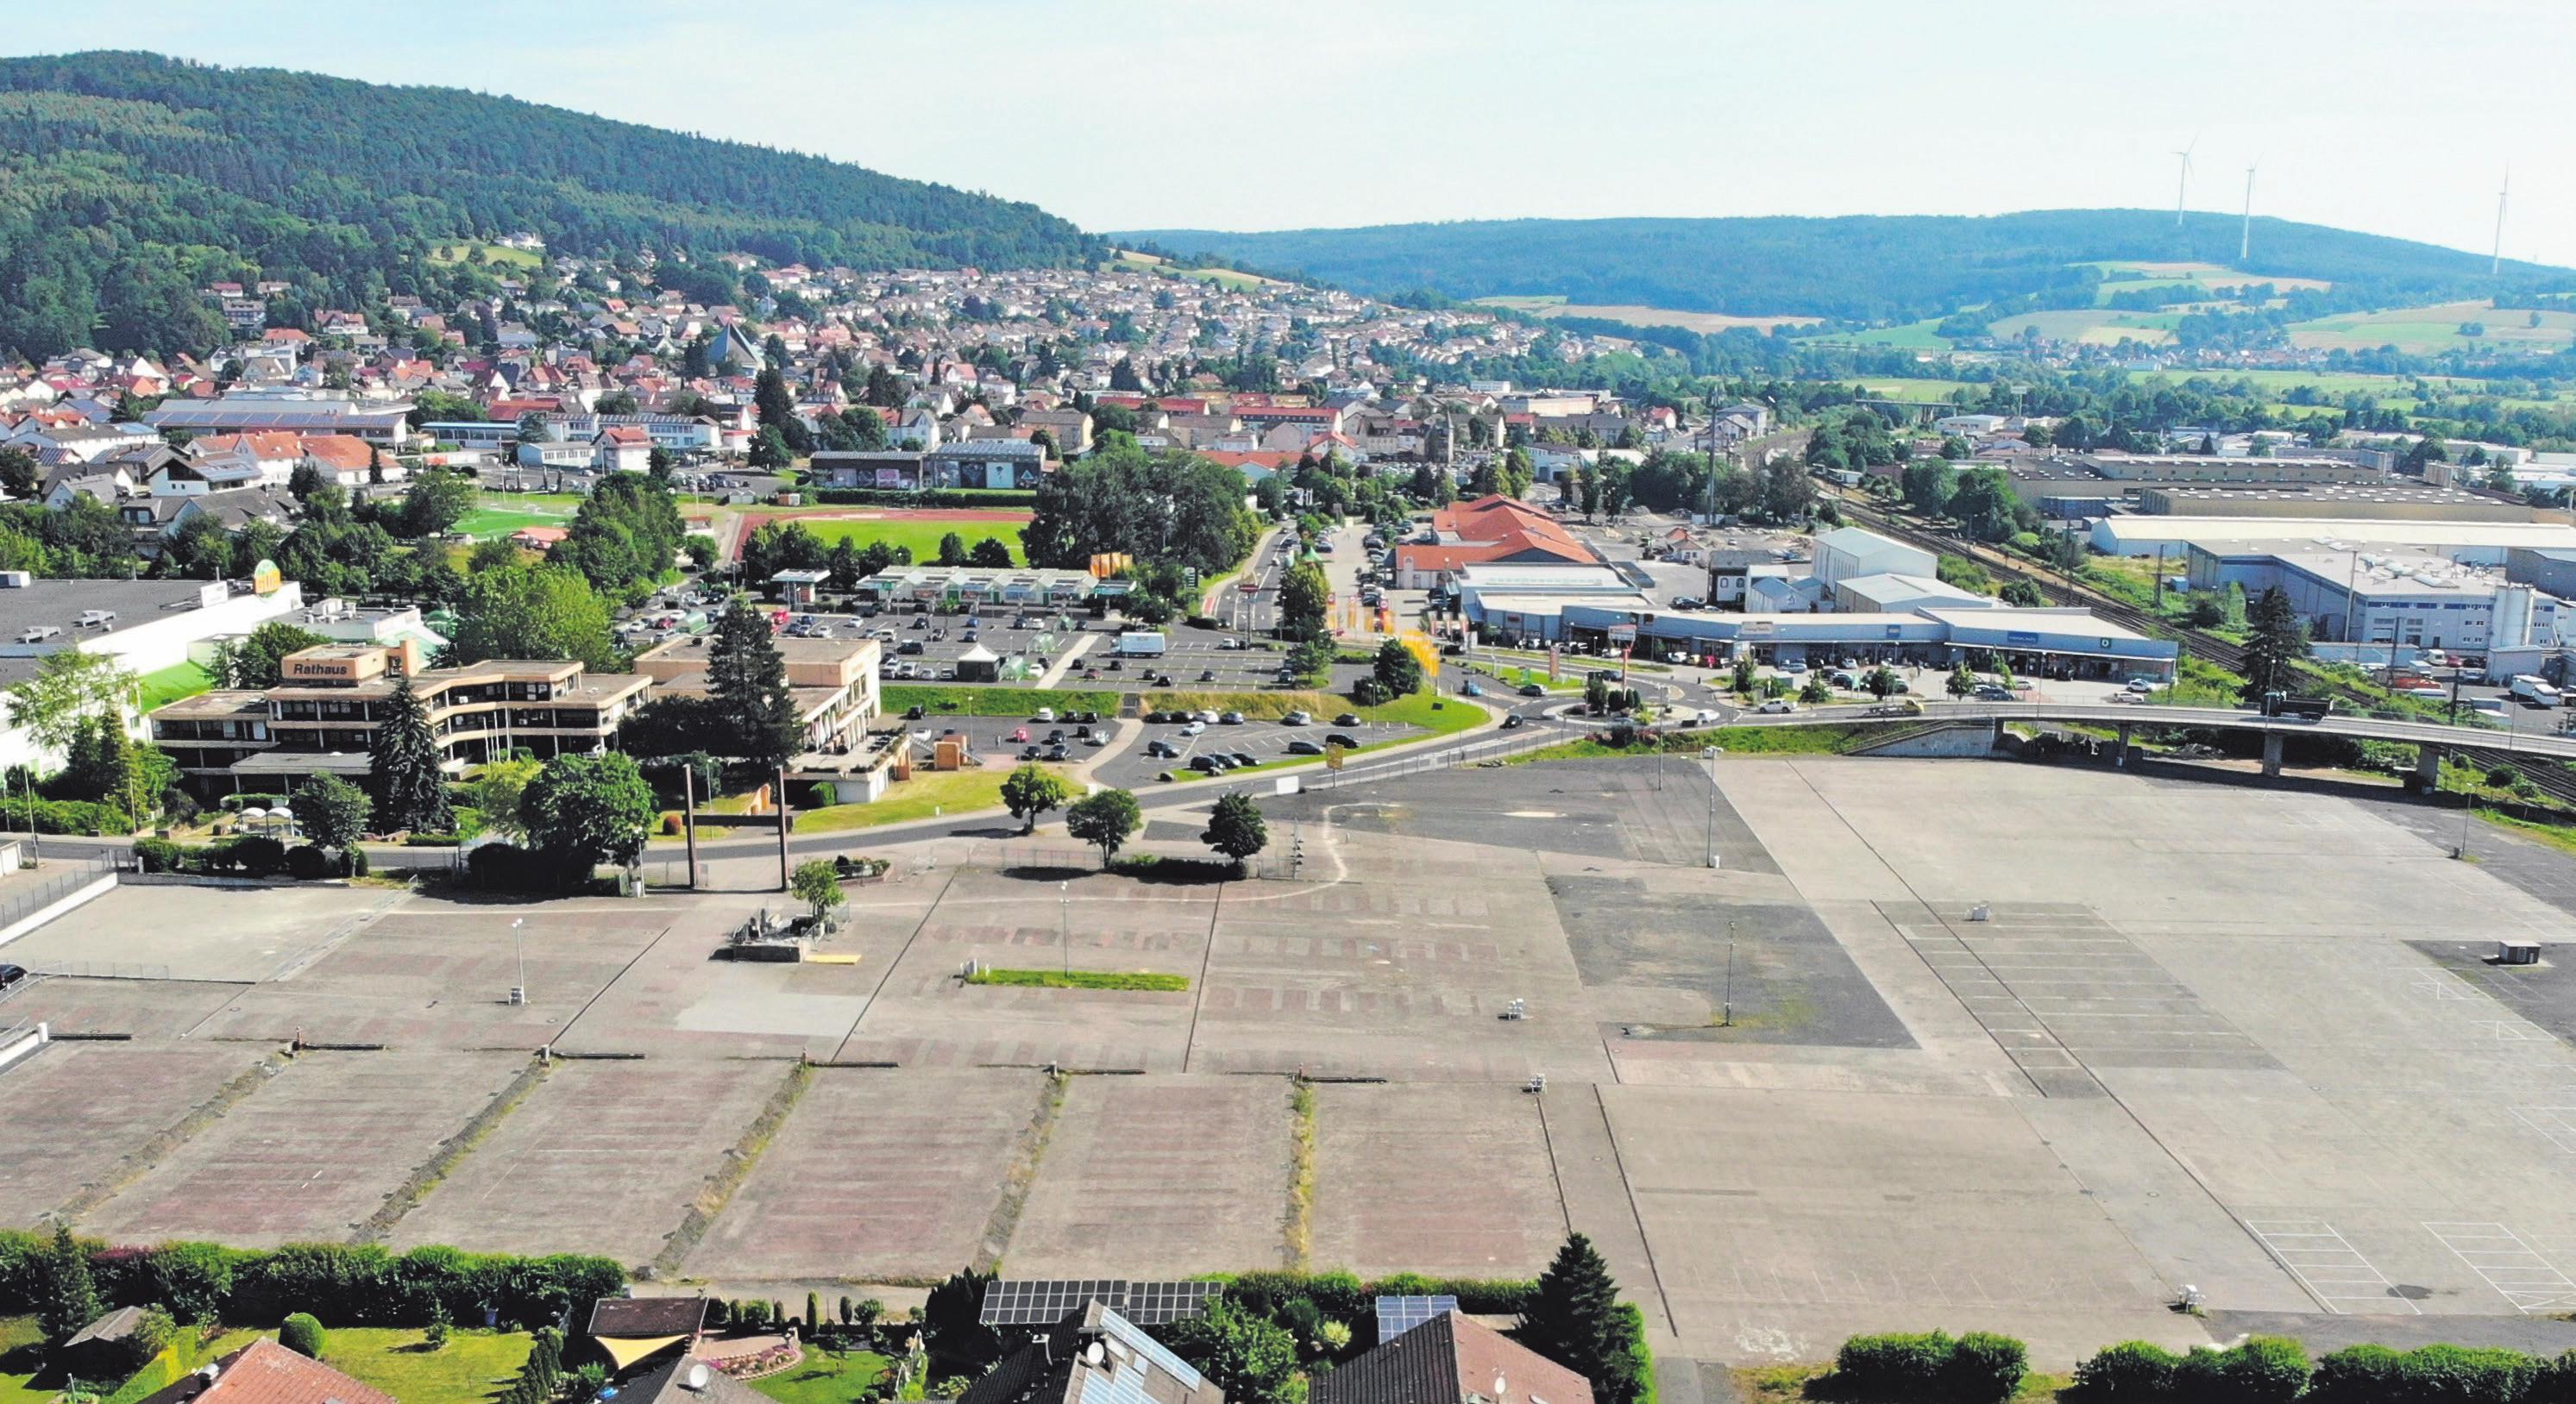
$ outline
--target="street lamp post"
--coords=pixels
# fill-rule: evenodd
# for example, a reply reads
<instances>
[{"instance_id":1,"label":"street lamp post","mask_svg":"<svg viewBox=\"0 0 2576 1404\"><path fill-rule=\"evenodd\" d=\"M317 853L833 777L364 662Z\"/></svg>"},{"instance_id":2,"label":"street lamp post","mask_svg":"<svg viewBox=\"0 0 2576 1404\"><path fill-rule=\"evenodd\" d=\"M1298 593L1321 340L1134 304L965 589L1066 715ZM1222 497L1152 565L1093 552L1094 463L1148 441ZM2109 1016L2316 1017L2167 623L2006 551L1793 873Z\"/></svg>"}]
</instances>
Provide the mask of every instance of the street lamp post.
<instances>
[{"instance_id":1,"label":"street lamp post","mask_svg":"<svg viewBox=\"0 0 2576 1404\"><path fill-rule=\"evenodd\" d=\"M1059 928L1064 974L1069 978L1070 970L1069 919L1069 880L1059 883L1059 899L1060 919Z\"/></svg>"},{"instance_id":2,"label":"street lamp post","mask_svg":"<svg viewBox=\"0 0 2576 1404\"><path fill-rule=\"evenodd\" d=\"M524 957L524 917L512 921L512 928L516 952L517 980L511 991L510 1002L515 1005L527 1004Z\"/></svg>"},{"instance_id":3,"label":"street lamp post","mask_svg":"<svg viewBox=\"0 0 2576 1404\"><path fill-rule=\"evenodd\" d=\"M1719 861L1714 845L1714 827L1718 804L1718 793L1716 763L1720 748L1709 746L1702 749L1702 758L1710 762L1709 772L1710 788L1706 828L1705 866L1711 869L1719 868Z\"/></svg>"}]
</instances>

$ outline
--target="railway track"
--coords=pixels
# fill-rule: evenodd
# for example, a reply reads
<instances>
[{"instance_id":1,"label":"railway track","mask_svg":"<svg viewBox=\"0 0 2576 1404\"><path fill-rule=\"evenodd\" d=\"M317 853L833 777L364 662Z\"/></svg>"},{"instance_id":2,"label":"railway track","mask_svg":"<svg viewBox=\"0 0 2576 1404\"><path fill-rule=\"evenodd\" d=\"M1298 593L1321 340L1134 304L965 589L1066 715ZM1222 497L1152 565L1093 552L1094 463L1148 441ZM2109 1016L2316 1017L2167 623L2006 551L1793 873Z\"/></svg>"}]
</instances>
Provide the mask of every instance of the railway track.
<instances>
[{"instance_id":1,"label":"railway track","mask_svg":"<svg viewBox=\"0 0 2576 1404\"><path fill-rule=\"evenodd\" d=\"M2084 585L2069 576L2046 570L1988 545L1926 529L1899 520L1869 504L1844 495L1838 504L1845 515L1870 529L1938 555L1958 555L1973 560L1997 576L2029 582L2056 603L2086 608L2103 617L2148 637L2173 637L2185 653L2232 672L2243 672L2244 648L2217 637L2157 618L2148 611Z\"/></svg>"}]
</instances>

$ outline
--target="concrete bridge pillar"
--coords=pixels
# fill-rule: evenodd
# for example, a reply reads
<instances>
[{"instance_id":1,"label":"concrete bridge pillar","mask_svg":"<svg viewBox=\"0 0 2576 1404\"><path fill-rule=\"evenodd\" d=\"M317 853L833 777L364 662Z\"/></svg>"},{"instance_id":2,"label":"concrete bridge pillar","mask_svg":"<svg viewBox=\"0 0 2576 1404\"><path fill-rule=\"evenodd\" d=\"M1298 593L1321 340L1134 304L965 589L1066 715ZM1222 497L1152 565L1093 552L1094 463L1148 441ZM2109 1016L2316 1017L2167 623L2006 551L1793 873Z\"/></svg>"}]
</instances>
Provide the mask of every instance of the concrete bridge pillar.
<instances>
[{"instance_id":1,"label":"concrete bridge pillar","mask_svg":"<svg viewBox=\"0 0 2576 1404\"><path fill-rule=\"evenodd\" d=\"M2128 723L2122 723L2117 727L2114 757L2115 768L2124 768L2130 753L2134 726Z\"/></svg>"},{"instance_id":2,"label":"concrete bridge pillar","mask_svg":"<svg viewBox=\"0 0 2576 1404\"><path fill-rule=\"evenodd\" d=\"M2410 781L2410 788L2420 794L2431 794L2439 791L2445 754L2436 746L2427 744L2419 746L2419 758Z\"/></svg>"},{"instance_id":3,"label":"concrete bridge pillar","mask_svg":"<svg viewBox=\"0 0 2576 1404\"><path fill-rule=\"evenodd\" d=\"M2285 739L2279 732L2265 732L2264 737L2261 774L2267 778L2278 778L2282 767Z\"/></svg>"}]
</instances>

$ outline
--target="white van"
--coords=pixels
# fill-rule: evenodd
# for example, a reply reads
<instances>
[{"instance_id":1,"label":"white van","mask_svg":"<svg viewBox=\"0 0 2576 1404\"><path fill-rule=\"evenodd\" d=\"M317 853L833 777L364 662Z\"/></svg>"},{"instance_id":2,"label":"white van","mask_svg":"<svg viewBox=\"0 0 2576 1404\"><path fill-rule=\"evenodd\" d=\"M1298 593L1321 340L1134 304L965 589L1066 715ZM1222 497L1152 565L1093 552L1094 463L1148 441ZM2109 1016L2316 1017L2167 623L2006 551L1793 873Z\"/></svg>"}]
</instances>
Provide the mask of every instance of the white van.
<instances>
[{"instance_id":1,"label":"white van","mask_svg":"<svg viewBox=\"0 0 2576 1404\"><path fill-rule=\"evenodd\" d=\"M45 642L59 636L63 631L57 626L36 626L23 631L18 637L18 642L25 644L33 644Z\"/></svg>"},{"instance_id":2,"label":"white van","mask_svg":"<svg viewBox=\"0 0 2576 1404\"><path fill-rule=\"evenodd\" d=\"M104 628L112 625L117 616L113 610L92 609L83 612L76 620L76 626L82 628Z\"/></svg>"}]
</instances>

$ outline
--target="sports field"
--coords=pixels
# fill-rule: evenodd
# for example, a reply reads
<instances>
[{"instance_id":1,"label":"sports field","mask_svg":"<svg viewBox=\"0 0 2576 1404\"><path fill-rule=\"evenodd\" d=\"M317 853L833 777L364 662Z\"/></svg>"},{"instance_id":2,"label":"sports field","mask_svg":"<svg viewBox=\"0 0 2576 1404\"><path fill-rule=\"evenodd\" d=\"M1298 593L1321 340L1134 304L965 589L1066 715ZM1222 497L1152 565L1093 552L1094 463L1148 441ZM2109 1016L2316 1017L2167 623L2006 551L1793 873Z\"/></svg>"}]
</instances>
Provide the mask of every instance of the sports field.
<instances>
[{"instance_id":1,"label":"sports field","mask_svg":"<svg viewBox=\"0 0 2576 1404\"><path fill-rule=\"evenodd\" d=\"M829 546L847 539L860 549L877 542L908 548L915 563L935 561L942 538L952 532L961 537L969 549L990 536L1009 546L1014 564L1026 563L1019 534L1033 516L1028 511L995 509L934 510L873 512L837 510L828 515L811 512L764 512L753 515L745 524L745 532L771 520L795 520Z\"/></svg>"}]
</instances>

